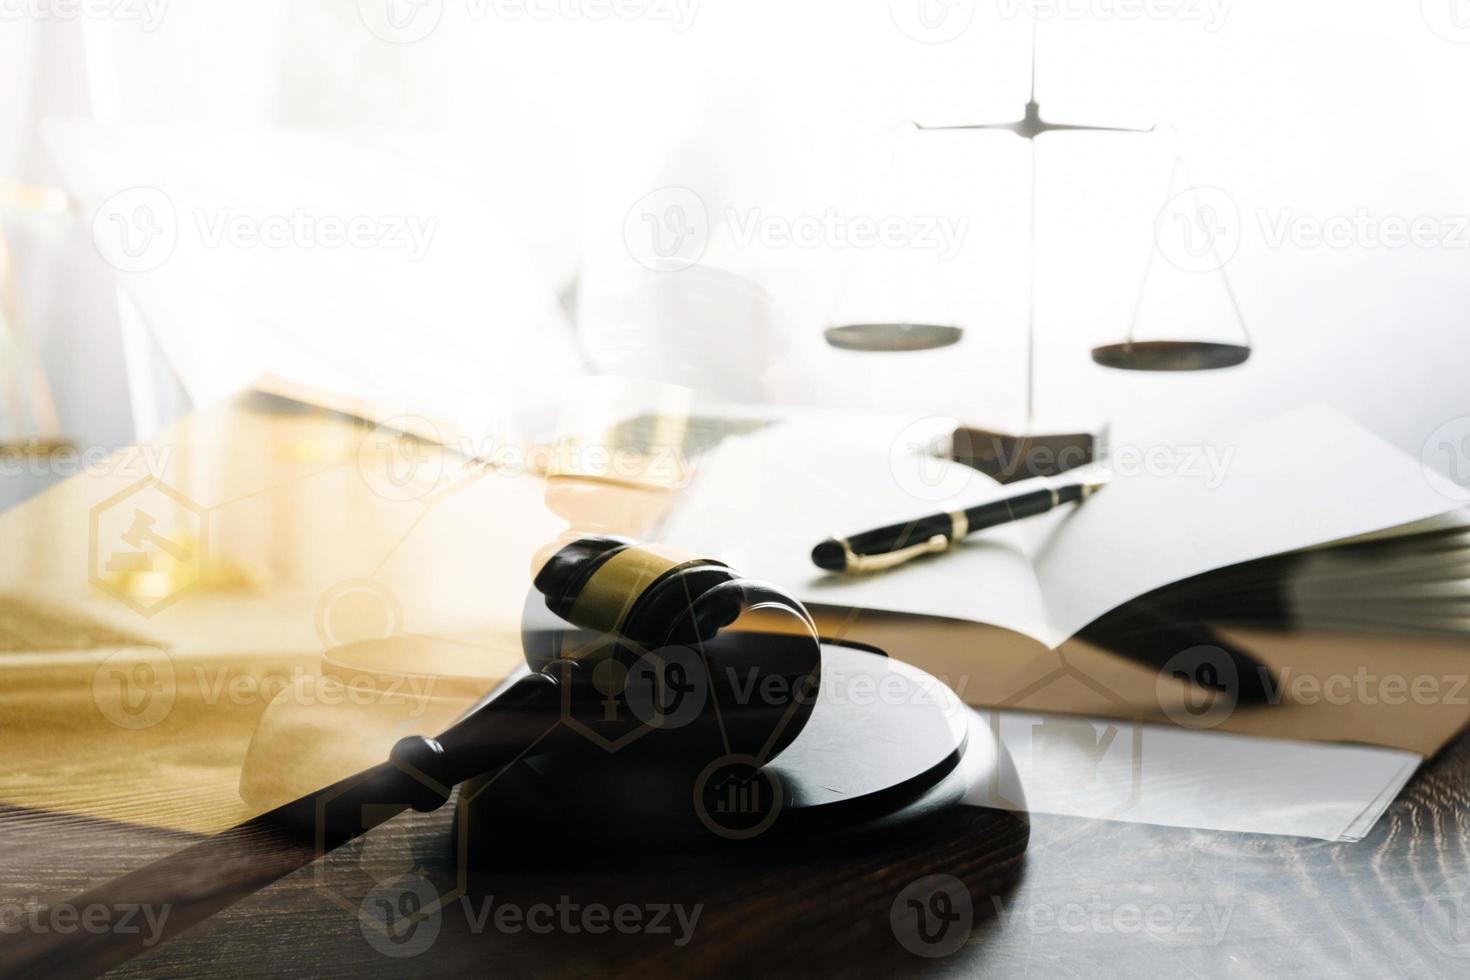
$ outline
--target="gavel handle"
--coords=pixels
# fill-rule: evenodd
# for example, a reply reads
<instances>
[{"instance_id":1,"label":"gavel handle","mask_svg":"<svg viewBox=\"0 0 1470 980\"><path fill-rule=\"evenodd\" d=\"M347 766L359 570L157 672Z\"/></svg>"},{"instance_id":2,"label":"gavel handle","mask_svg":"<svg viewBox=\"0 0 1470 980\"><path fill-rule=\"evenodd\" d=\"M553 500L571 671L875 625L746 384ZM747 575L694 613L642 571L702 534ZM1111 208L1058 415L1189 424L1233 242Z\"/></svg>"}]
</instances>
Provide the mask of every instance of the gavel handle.
<instances>
[{"instance_id":1,"label":"gavel handle","mask_svg":"<svg viewBox=\"0 0 1470 980\"><path fill-rule=\"evenodd\" d=\"M455 786L473 777L502 768L535 747L557 724L561 717L562 683L548 671L527 675L491 699L483 702L436 738L409 736L395 743L385 768L380 766L382 786L371 788L382 797L368 802L386 804L399 803L427 813L446 804Z\"/></svg>"},{"instance_id":2,"label":"gavel handle","mask_svg":"<svg viewBox=\"0 0 1470 980\"><path fill-rule=\"evenodd\" d=\"M398 743L388 761L296 800L75 897L67 904L76 907L132 905L170 910L157 935L147 936L145 931L65 934L54 930L0 943L0 976L96 976L148 950L152 943L168 940L415 805L440 806L458 782L508 764L537 745L560 721L560 682L546 674L528 674L475 707L427 747L410 738Z\"/></svg>"}]
</instances>

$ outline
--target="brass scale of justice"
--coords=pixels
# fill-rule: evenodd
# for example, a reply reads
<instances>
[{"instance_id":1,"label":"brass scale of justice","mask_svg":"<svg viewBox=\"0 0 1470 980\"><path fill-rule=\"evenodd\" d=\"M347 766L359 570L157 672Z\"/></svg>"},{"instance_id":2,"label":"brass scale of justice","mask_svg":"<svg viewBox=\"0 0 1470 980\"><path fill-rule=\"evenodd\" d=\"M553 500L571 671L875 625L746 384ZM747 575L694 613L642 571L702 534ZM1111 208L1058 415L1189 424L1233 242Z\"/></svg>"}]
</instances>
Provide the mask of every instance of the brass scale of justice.
<instances>
[{"instance_id":1,"label":"brass scale of justice","mask_svg":"<svg viewBox=\"0 0 1470 980\"><path fill-rule=\"evenodd\" d=\"M1242 343L1184 339L1135 340L1142 300L1153 269L1155 244L1149 255L1128 335L1123 341L1094 348L1091 353L1095 364L1112 369L1151 372L1179 372L1216 370L1241 365L1251 356L1252 344L1249 331L1230 281L1216 255L1215 271L1220 275ZM913 124L919 131L994 131L1011 133L1027 141L1030 149L1028 296L1026 366L1026 416L1028 429L1034 420L1038 182L1036 138L1055 132L1127 133L1150 134L1162 127L1135 128L1049 122L1043 118L1036 96L1036 40L1033 32L1031 62L1031 91L1022 119L1006 122L941 125ZM965 332L961 326L924 322L840 322L825 330L825 340L836 349L863 352L901 352L931 350L957 344ZM1182 156L1176 156L1169 190L1183 169Z\"/></svg>"}]
</instances>

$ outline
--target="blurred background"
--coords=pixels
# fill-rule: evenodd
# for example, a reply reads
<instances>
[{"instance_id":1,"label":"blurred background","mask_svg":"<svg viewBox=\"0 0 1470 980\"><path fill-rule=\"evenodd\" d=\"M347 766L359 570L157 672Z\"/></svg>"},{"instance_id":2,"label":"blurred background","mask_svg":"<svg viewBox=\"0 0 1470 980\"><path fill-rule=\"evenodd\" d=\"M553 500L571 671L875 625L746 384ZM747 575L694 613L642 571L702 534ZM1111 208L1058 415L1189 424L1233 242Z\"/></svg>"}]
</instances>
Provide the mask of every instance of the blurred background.
<instances>
[{"instance_id":1,"label":"blurred background","mask_svg":"<svg viewBox=\"0 0 1470 980\"><path fill-rule=\"evenodd\" d=\"M1120 438L1267 416L1302 402L1328 401L1415 456L1436 429L1465 412L1464 377L1470 354L1470 122L1461 105L1470 80L1470 4L1457 0L1388 4L1356 0L1069 0L290 0L225 7L183 0L109 0L88 6L29 0L0 7L0 265L4 442L118 448L266 376L293 390L329 391L434 416L495 439L523 428L575 376L609 373L672 382L729 403L876 410L1014 428L1024 422L1030 146L1009 133L920 133L912 125L1018 120L1027 100L1036 34L1036 95L1048 120L1160 129L1146 134L1053 134L1036 141L1037 411L1046 418L1106 418ZM1256 347L1245 366L1212 374L1109 373L1087 355L1137 325L1138 336L1239 339L1224 272ZM822 331L838 321L916 319L964 327L962 342L940 351L861 355L828 347ZM55 477L43 467L2 483L7 507Z\"/></svg>"}]
</instances>

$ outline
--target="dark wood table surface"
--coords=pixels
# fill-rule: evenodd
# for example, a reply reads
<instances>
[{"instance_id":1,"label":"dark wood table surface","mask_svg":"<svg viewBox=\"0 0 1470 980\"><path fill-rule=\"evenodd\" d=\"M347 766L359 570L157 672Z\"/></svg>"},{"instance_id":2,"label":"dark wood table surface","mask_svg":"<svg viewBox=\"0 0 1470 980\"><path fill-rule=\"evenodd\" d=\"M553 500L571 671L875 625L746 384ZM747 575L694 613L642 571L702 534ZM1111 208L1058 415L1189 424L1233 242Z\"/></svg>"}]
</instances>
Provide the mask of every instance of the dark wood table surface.
<instances>
[{"instance_id":1,"label":"dark wood table surface","mask_svg":"<svg viewBox=\"0 0 1470 980\"><path fill-rule=\"evenodd\" d=\"M390 957L368 939L359 908L375 883L405 872L443 894L456 885L450 809L406 816L244 898L207 921L111 971L130 978L247 975L337 977L494 975L891 974L1076 977L1203 976L1467 976L1470 972L1470 745L1468 733L1427 763L1366 839L1354 844L1034 815L1029 826L982 810L953 809L917 831L845 853L718 867L631 855L610 856L603 866L555 868L556 840L506 841L525 867L470 875L467 893L436 916L432 941L407 942ZM119 874L168 857L190 841L182 835L11 810L0 815L6 898L67 895L91 886L108 864ZM559 927L546 934L494 926L496 905L637 905L649 918L657 905L704 906L686 944L672 912L669 933L592 935ZM934 874L963 880L974 899L972 914L930 925L929 957L909 952L891 925L890 909L906 895L922 894ZM553 857L539 871L537 853Z\"/></svg>"},{"instance_id":2,"label":"dark wood table surface","mask_svg":"<svg viewBox=\"0 0 1470 980\"><path fill-rule=\"evenodd\" d=\"M263 841L257 859L268 886L244 895L192 929L117 966L111 973L127 977L480 975L980 975L1049 977L1470 976L1470 734L1463 734L1426 763L1364 841L1351 844L1038 815L1028 822L958 807L893 838L797 858L738 861L717 866L635 853L611 854L596 865L556 860L564 843L551 834L519 833L494 844L521 858L518 869L475 872L459 897L450 810L398 817L358 841L299 867ZM163 867L197 839L183 833L0 807L0 975L24 975L15 948L28 940L24 917L144 867ZM238 447L340 447L353 460L362 437L310 420L235 410L201 418L179 437L200 456L211 446L245 473L222 484L266 485L259 460ZM560 927L544 934L496 928L492 902L526 911L544 903L642 910L673 904L701 910L686 944L675 931L589 934ZM362 911L381 883L407 880L453 898L431 926L385 954L383 936L365 928ZM13 541L33 540L34 553L12 576L28 583L47 556L85 553L86 520L39 521L33 511L15 512ZM112 490L71 482L47 498L62 515L81 514ZM934 913L930 945L892 924L914 907ZM493 516L512 483L483 481L472 512ZM940 902L935 883L956 879L969 895L971 910ZM306 513L336 514L344 486L360 486L356 473L321 490L330 506ZM52 591L71 596L77 587L71 566L58 563ZM18 779L44 769L14 753L6 759ZM309 625L316 591L294 611ZM361 490L368 516L388 506ZM469 536L457 520L437 540ZM296 547L309 550L317 540L305 534ZM287 482L303 495L314 483ZM237 719L247 736L254 719Z\"/></svg>"}]
</instances>

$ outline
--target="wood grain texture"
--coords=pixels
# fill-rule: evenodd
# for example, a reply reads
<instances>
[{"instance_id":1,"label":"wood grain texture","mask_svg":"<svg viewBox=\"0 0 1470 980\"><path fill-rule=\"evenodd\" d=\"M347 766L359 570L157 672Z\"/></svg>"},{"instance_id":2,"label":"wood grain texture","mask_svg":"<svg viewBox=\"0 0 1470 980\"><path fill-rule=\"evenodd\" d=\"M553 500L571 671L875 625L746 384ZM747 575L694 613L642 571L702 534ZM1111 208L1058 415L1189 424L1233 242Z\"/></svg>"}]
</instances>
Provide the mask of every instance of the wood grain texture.
<instances>
[{"instance_id":1,"label":"wood grain texture","mask_svg":"<svg viewBox=\"0 0 1470 980\"><path fill-rule=\"evenodd\" d=\"M238 859L262 890L231 895L206 922L114 968L124 977L477 975L892 974L1078 976L1465 976L1470 936L1424 913L1470 870L1470 741L1462 736L1429 763L1364 842L1353 845L1037 816L1023 858L1024 828L984 813L959 811L900 839L793 860L712 868L615 853L597 868L481 873L459 880L447 813L404 815L324 858L264 834ZM469 480L431 507L375 497L359 472L360 429L337 421L230 408L196 416L168 437L178 450L164 476L211 511L211 552L257 573L254 588L200 592L143 623L87 582L88 511L129 483L121 477L71 480L1 518L0 589L21 601L61 602L68 624L99 624L98 637L141 637L190 665L218 659L239 674L288 670L270 659L316 654L325 642L317 605L338 586L370 576L384 584L412 630L517 637L532 555L568 523L538 480ZM139 736L103 722L93 686L96 664L79 657L49 685L24 682L44 666L50 620L8 641L1 721L12 801L89 816L0 809L0 927L16 924L15 913L60 902L170 857L199 839L181 831L236 823L240 763L266 705L253 702L203 714L185 709ZM580 904L677 903L703 906L690 943L676 946L671 936L476 930L476 917L488 900L524 907L565 897ZM904 657L968 685L966 697L1000 704L1031 680L1015 671L1051 669L1035 652L903 620L889 649L903 655L905 642L956 655L945 664ZM964 946L930 961L902 948L887 919L904 888L931 874L953 874L968 885L976 908ZM434 943L412 958L390 958L368 941L360 911L376 884L407 876L429 882L448 902ZM1319 737L1374 735L1436 746L1465 719L1444 710L1431 731L1407 731L1403 712L1385 712L1373 728L1342 710L1311 730L1259 729L1250 733ZM1155 674L1100 656L1086 672L1157 721ZM1350 662L1391 658L1400 672L1462 673L1463 645L1432 650L1396 641ZM1296 667L1345 663L1337 641L1320 650L1282 649ZM517 835L503 846L550 859L563 844L552 835ZM1080 699L1060 709L1104 716L1117 708ZM973 659L976 647L1012 669L1003 673ZM57 637L103 655L100 639ZM637 500L610 511L644 514ZM1229 725L1251 728L1243 711ZM80 779L83 762L99 774Z\"/></svg>"},{"instance_id":2,"label":"wood grain texture","mask_svg":"<svg viewBox=\"0 0 1470 980\"><path fill-rule=\"evenodd\" d=\"M648 866L635 855L609 855L610 867L580 871L475 873L443 912L438 936L426 951L407 959L390 959L368 942L357 908L377 877L409 868L447 893L456 885L448 812L406 815L232 906L174 941L148 951L112 972L119 977L189 977L203 973L325 977L444 976L489 972L506 976L831 974L864 976L913 974L1088 977L1189 976L1464 976L1470 960L1470 934L1448 930L1424 910L1449 883L1470 874L1470 739L1464 736L1422 770L1367 839L1354 845L1036 815L1024 859L1015 853L1025 831L1002 832L980 812L955 812L922 833L849 854L746 867ZM526 906L563 897L578 903L705 903L691 942L675 947L670 936L507 933L474 925L487 900ZM933 873L953 874L970 884L977 911L966 945L945 958L924 960L902 949L887 926L887 910L906 884ZM513 840L506 847L552 850L556 840ZM97 852L116 853L118 838L90 837ZM140 831L140 853L160 846Z\"/></svg>"}]
</instances>

